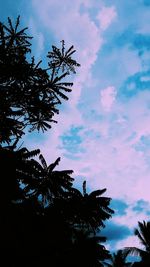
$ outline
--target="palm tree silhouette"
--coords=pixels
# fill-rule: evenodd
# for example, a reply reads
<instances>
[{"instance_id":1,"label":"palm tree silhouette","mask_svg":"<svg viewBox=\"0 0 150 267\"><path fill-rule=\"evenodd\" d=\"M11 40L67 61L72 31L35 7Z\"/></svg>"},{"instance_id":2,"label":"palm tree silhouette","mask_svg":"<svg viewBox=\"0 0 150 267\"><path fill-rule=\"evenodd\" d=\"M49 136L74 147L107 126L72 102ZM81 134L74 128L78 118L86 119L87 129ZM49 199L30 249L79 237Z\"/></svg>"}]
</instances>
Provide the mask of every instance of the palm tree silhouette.
<instances>
[{"instance_id":1,"label":"palm tree silhouette","mask_svg":"<svg viewBox=\"0 0 150 267\"><path fill-rule=\"evenodd\" d=\"M41 153L39 157L40 162L39 162L34 159L30 159L32 160L28 162L28 173L25 173L25 175L23 181L26 185L24 189L24 191L26 195L26 197L29 196L29 199L34 194L37 198L41 198L39 200L43 206L53 203L53 200L57 198L61 198L64 194L64 192L69 190L71 187L74 180L70 175L74 172L71 170L66 170L58 171L54 170L57 165L59 164L61 158L57 158L55 162L49 165L47 165L46 161Z\"/></svg>"},{"instance_id":2,"label":"palm tree silhouette","mask_svg":"<svg viewBox=\"0 0 150 267\"><path fill-rule=\"evenodd\" d=\"M147 222L145 221L141 222L138 222L138 228L135 229L134 234L138 237L140 242L143 247L143 249L142 249L135 247L127 247L124 249L125 253L127 252L133 255L138 256L141 258L141 262L140 263L136 263L134 266L149 267L150 265L150 221Z\"/></svg>"},{"instance_id":3,"label":"palm tree silhouette","mask_svg":"<svg viewBox=\"0 0 150 267\"><path fill-rule=\"evenodd\" d=\"M72 218L73 218L74 222L77 226L79 225L83 227L88 227L89 230L95 232L100 227L104 227L104 225L103 221L110 218L113 214L113 210L109 208L109 204L111 199L107 197L102 197L101 195L106 192L106 189L92 191L89 195L86 191L86 181L84 181L83 184L83 193L79 191L79 190L75 188L71 188L66 194L68 198L69 207L71 207L70 212Z\"/></svg>"}]
</instances>

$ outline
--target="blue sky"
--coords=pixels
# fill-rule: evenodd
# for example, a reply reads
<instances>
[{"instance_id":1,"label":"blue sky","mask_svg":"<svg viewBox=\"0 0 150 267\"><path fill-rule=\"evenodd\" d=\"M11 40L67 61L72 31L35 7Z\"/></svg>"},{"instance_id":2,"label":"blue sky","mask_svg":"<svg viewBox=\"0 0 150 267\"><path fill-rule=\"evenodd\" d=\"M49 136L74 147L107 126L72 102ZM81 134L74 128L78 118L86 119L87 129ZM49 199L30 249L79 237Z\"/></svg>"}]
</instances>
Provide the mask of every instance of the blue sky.
<instances>
[{"instance_id":1,"label":"blue sky","mask_svg":"<svg viewBox=\"0 0 150 267\"><path fill-rule=\"evenodd\" d=\"M60 155L62 159L60 169L70 168L74 170L75 184L80 187L84 178L87 180L89 190L107 187L107 195L113 198L112 205L116 211L115 215L107 225L106 232L110 239L109 246L117 249L125 246L140 245L132 233L138 221L148 220L150 215L150 196L149 192L150 184L150 50L150 30L149 26L150 16L150 0L109 0L105 1L99 0L33 0L29 1L25 0L0 0L0 16L2 21L6 21L7 15L15 19L20 13L22 20L22 26L29 26L29 32L33 37L33 52L38 61L42 58L44 67L46 60L46 55L52 44L59 46L62 39L66 41L66 46L74 45L77 51L76 58L81 64L76 76L70 78L74 81L74 89L70 96L70 100L62 105L58 120L58 124L53 126L51 131L39 137L36 135L26 134L25 143L31 148L39 147L50 163Z\"/></svg>"}]
</instances>

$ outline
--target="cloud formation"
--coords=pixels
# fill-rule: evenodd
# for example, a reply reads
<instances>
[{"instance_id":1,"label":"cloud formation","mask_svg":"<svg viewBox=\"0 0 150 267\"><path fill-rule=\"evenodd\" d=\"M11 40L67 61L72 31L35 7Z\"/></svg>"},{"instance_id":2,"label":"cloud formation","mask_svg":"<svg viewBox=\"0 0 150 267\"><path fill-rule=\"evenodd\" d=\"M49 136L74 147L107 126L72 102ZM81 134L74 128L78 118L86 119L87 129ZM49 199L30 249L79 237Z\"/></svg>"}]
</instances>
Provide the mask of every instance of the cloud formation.
<instances>
[{"instance_id":1,"label":"cloud formation","mask_svg":"<svg viewBox=\"0 0 150 267\"><path fill-rule=\"evenodd\" d=\"M149 194L150 180L150 144L149 140L150 132L150 66L149 45L150 41L148 21L149 15L147 7L149 2L145 0L133 1L109 1L110 5L103 1L78 0L74 1L66 0L42 0L32 0L29 18L35 40L34 44L37 58L48 49L49 42L53 40L56 45L64 38L67 47L73 44L77 50L76 59L82 64L74 80L74 89L70 97L70 101L62 106L58 121L58 125L54 125L51 131L47 133L39 146L49 162L53 161L59 156L63 157L59 169L70 168L74 170L74 174L77 179L77 184L79 188L83 179L87 179L88 185L91 190L99 188L107 188L107 195L113 197L116 202L112 202L116 211L109 228L115 233L121 233L121 240L117 240L109 235L112 239L112 244L119 248L125 245L131 245L135 238L130 235L138 220L148 219L148 213L150 198ZM31 138L28 134L26 141L29 147L34 148L34 140L37 140L37 135Z\"/></svg>"},{"instance_id":2,"label":"cloud formation","mask_svg":"<svg viewBox=\"0 0 150 267\"><path fill-rule=\"evenodd\" d=\"M102 90L101 91L100 93L101 97L101 103L104 110L104 111L109 112L111 111L112 106L114 103L116 95L116 91L114 87L112 86L110 86Z\"/></svg>"},{"instance_id":3,"label":"cloud formation","mask_svg":"<svg viewBox=\"0 0 150 267\"><path fill-rule=\"evenodd\" d=\"M117 14L117 13L114 6L108 7L103 6L99 12L97 16L97 21L98 19L100 27L102 30L106 30L110 25L115 18L116 20Z\"/></svg>"},{"instance_id":4,"label":"cloud formation","mask_svg":"<svg viewBox=\"0 0 150 267\"><path fill-rule=\"evenodd\" d=\"M106 238L110 241L115 241L115 242L119 240L123 240L124 239L130 235L131 235L131 231L130 230L127 226L123 225L116 224L112 222L108 222L107 224L106 222L106 226L101 232L102 235L106 236Z\"/></svg>"}]
</instances>

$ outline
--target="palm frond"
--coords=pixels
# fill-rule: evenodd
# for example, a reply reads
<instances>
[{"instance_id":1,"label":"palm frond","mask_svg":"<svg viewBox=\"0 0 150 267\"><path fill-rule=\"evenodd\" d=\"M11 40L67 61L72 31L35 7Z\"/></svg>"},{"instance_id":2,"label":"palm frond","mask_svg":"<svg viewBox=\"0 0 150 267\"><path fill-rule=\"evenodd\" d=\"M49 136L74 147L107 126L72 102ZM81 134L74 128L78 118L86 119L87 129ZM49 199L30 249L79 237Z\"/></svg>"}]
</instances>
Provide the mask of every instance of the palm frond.
<instances>
[{"instance_id":1,"label":"palm frond","mask_svg":"<svg viewBox=\"0 0 150 267\"><path fill-rule=\"evenodd\" d=\"M101 195L106 192L107 189L106 188L101 190L96 190L90 193L90 197L94 198Z\"/></svg>"},{"instance_id":2,"label":"palm frond","mask_svg":"<svg viewBox=\"0 0 150 267\"><path fill-rule=\"evenodd\" d=\"M84 181L83 184L82 188L83 186L83 195L86 195L86 181Z\"/></svg>"},{"instance_id":3,"label":"palm frond","mask_svg":"<svg viewBox=\"0 0 150 267\"><path fill-rule=\"evenodd\" d=\"M45 159L41 153L39 157L39 158L41 162L44 169L47 169L47 164Z\"/></svg>"},{"instance_id":4,"label":"palm frond","mask_svg":"<svg viewBox=\"0 0 150 267\"><path fill-rule=\"evenodd\" d=\"M49 165L48 168L49 172L52 172L54 168L58 165L61 159L62 158L58 157L55 162Z\"/></svg>"},{"instance_id":5,"label":"palm frond","mask_svg":"<svg viewBox=\"0 0 150 267\"><path fill-rule=\"evenodd\" d=\"M139 248L135 247L125 247L123 251L123 254L128 255L138 256L142 258L144 257L142 256L145 256L147 254L146 251L143 250Z\"/></svg>"},{"instance_id":6,"label":"palm frond","mask_svg":"<svg viewBox=\"0 0 150 267\"><path fill-rule=\"evenodd\" d=\"M76 73L75 71L75 67L79 67L80 65L77 61L71 58L72 54L75 53L76 50L73 50L74 47L72 45L65 53L65 43L63 39L62 42L62 47L63 48L59 49L55 46L52 46L52 52L49 52L47 57L50 59L49 66L51 69L55 69L55 73L59 73L57 72L61 69L62 72L66 72L64 71L67 70L67 72L71 72Z\"/></svg>"}]
</instances>

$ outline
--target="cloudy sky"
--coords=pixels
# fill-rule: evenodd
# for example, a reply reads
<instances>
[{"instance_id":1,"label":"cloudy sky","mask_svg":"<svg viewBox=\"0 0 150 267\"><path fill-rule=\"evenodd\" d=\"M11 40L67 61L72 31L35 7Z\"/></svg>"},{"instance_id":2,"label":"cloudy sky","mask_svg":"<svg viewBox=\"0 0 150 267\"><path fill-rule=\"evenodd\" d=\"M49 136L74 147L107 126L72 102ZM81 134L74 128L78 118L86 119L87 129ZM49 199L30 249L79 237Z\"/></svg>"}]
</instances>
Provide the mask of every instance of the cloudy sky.
<instances>
[{"instance_id":1,"label":"cloudy sky","mask_svg":"<svg viewBox=\"0 0 150 267\"><path fill-rule=\"evenodd\" d=\"M68 48L73 44L77 50L76 59L81 65L76 76L70 78L74 81L74 89L70 96L70 100L62 105L58 120L58 124L53 126L51 131L43 135L34 135L28 134L25 139L26 144L31 148L39 147L49 163L61 155L60 169L70 168L74 170L75 186L81 187L83 180L87 179L88 191L107 187L107 195L112 198L112 206L116 212L104 231L109 240L109 247L117 249L126 246L139 245L133 234L133 230L139 221L150 219L150 99L150 29L149 25L150 17L150 0L60 0L14 0L0 0L0 18L4 22L8 16L15 19L20 13L22 20L22 26L29 26L28 32L33 36L33 52L36 57L37 61L42 58L45 65L45 57L52 44L60 47L60 41L64 39Z\"/></svg>"}]
</instances>

